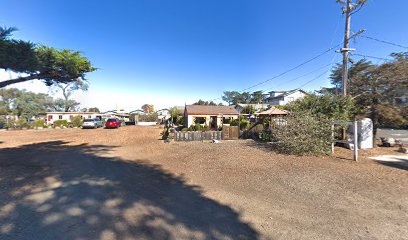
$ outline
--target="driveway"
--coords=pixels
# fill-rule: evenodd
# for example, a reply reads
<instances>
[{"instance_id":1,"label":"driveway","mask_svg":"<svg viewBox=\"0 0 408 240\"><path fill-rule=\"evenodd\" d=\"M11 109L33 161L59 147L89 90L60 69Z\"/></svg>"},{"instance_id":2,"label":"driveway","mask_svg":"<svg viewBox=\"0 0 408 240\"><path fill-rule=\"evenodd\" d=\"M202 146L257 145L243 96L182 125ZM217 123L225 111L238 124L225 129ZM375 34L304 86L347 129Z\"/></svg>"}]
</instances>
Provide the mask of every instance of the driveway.
<instances>
[{"instance_id":1,"label":"driveway","mask_svg":"<svg viewBox=\"0 0 408 240\"><path fill-rule=\"evenodd\" d=\"M86 130L77 129L12 131L2 132L0 138L0 239L39 239L43 240L60 239L289 239L408 239L408 170L378 163L363 156L357 163L347 159L326 157L298 157L275 154L269 146L250 141L224 141L218 145L205 142L175 143L166 144L159 140L161 128L155 127L141 127L134 126L108 130L104 129ZM353 154L348 151L336 150L339 154Z\"/></svg>"}]
</instances>

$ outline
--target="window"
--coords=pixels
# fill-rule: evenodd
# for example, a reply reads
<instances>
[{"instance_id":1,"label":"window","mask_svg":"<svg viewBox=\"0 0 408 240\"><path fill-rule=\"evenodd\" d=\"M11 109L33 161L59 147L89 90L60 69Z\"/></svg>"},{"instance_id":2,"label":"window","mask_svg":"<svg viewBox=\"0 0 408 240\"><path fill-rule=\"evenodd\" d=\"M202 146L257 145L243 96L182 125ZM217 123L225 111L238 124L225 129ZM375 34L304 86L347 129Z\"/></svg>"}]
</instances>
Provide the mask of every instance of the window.
<instances>
[{"instance_id":1,"label":"window","mask_svg":"<svg viewBox=\"0 0 408 240\"><path fill-rule=\"evenodd\" d=\"M195 117L195 121L194 119L195 124L205 124L206 122L206 117Z\"/></svg>"},{"instance_id":2,"label":"window","mask_svg":"<svg viewBox=\"0 0 408 240\"><path fill-rule=\"evenodd\" d=\"M88 119L91 119L93 117L90 115L88 115Z\"/></svg>"},{"instance_id":3,"label":"window","mask_svg":"<svg viewBox=\"0 0 408 240\"><path fill-rule=\"evenodd\" d=\"M59 115L59 120L62 120L63 118L63 116L61 115Z\"/></svg>"},{"instance_id":4,"label":"window","mask_svg":"<svg viewBox=\"0 0 408 240\"><path fill-rule=\"evenodd\" d=\"M223 124L230 124L231 120L231 118L229 117L224 117L223 120Z\"/></svg>"},{"instance_id":5,"label":"window","mask_svg":"<svg viewBox=\"0 0 408 240\"><path fill-rule=\"evenodd\" d=\"M294 97L288 97L288 100L289 102L294 101Z\"/></svg>"}]
</instances>

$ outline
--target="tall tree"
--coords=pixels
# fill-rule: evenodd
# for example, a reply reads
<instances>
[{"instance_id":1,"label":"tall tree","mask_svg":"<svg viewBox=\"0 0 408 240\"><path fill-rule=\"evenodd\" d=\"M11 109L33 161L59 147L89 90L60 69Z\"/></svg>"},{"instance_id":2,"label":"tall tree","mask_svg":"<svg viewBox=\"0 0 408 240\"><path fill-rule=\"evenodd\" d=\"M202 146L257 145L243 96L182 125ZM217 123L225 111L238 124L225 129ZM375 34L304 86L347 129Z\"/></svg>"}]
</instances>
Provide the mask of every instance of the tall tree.
<instances>
[{"instance_id":1,"label":"tall tree","mask_svg":"<svg viewBox=\"0 0 408 240\"><path fill-rule=\"evenodd\" d=\"M37 46L30 42L20 40L10 39L11 34L17 29L4 27L0 29L0 68L9 71L25 74L25 76L7 80L0 82L0 88L13 84L33 80L41 80L48 86L60 83L65 84L80 80L84 81L86 74L96 70L92 65L90 61L79 52L66 49L60 50L51 47L43 46Z\"/></svg>"},{"instance_id":2,"label":"tall tree","mask_svg":"<svg viewBox=\"0 0 408 240\"><path fill-rule=\"evenodd\" d=\"M48 109L50 98L48 95L44 94L39 94L31 92L21 91L20 95L16 98L13 104L14 104L13 112L19 117L22 117L29 118L37 116L42 113L44 113L48 111Z\"/></svg>"},{"instance_id":3,"label":"tall tree","mask_svg":"<svg viewBox=\"0 0 408 240\"><path fill-rule=\"evenodd\" d=\"M238 102L240 97L240 93L236 91L224 91L222 98L222 100L228 103L228 105L236 105Z\"/></svg>"},{"instance_id":4,"label":"tall tree","mask_svg":"<svg viewBox=\"0 0 408 240\"><path fill-rule=\"evenodd\" d=\"M252 93L251 99L251 103L257 104L259 103L263 103L264 99L264 96L263 91L256 91Z\"/></svg>"},{"instance_id":5,"label":"tall tree","mask_svg":"<svg viewBox=\"0 0 408 240\"><path fill-rule=\"evenodd\" d=\"M192 104L195 105L209 105L213 106L220 105L221 107L222 103L221 105L219 104L214 103L216 102L210 101L205 101L200 99L196 102Z\"/></svg>"},{"instance_id":6,"label":"tall tree","mask_svg":"<svg viewBox=\"0 0 408 240\"><path fill-rule=\"evenodd\" d=\"M100 113L100 112L99 108L95 107L92 107L87 110L90 112Z\"/></svg>"},{"instance_id":7,"label":"tall tree","mask_svg":"<svg viewBox=\"0 0 408 240\"><path fill-rule=\"evenodd\" d=\"M76 107L80 104L79 103L72 99L70 99L74 91L80 90L84 91L88 91L88 86L87 82L80 79L76 79L78 80L65 84L61 84L61 83L56 84L56 88L60 90L61 90L62 94L64 98L64 111L66 112L73 111L75 107Z\"/></svg>"},{"instance_id":8,"label":"tall tree","mask_svg":"<svg viewBox=\"0 0 408 240\"><path fill-rule=\"evenodd\" d=\"M379 65L375 65L366 60L359 61L350 67L350 93L356 100L358 106L365 111L367 115L372 119L374 127L374 137L376 137L378 127L382 124L380 119L388 119L385 115L390 116L389 111L395 104L395 99L407 93L408 91L408 53L394 53L390 55L395 59L393 61L384 63ZM338 65L335 69L333 69L331 77L332 83L336 85L341 79L338 72L342 65Z\"/></svg>"},{"instance_id":9,"label":"tall tree","mask_svg":"<svg viewBox=\"0 0 408 240\"><path fill-rule=\"evenodd\" d=\"M141 107L142 109L145 113L153 113L154 111L154 106L150 104L145 104Z\"/></svg>"}]
</instances>

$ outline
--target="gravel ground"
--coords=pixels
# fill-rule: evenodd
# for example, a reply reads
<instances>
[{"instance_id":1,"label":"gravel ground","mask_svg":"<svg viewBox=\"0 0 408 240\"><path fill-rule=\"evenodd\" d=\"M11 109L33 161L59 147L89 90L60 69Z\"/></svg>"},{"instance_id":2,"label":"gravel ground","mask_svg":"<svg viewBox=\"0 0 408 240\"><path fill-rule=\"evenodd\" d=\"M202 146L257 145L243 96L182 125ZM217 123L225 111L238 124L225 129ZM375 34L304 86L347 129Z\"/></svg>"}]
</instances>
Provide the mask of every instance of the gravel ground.
<instances>
[{"instance_id":1,"label":"gravel ground","mask_svg":"<svg viewBox=\"0 0 408 240\"><path fill-rule=\"evenodd\" d=\"M408 170L398 166L382 164L368 159L369 156L389 154L398 155L393 148L364 151L359 162L352 162L352 151L336 149L336 157L298 157L275 154L268 146L250 140L224 141L219 145L206 142L175 142L166 144L159 140L161 130L157 127L131 127L109 130L105 129L89 130L76 129L9 131L0 131L0 239L265 239L408 239Z\"/></svg>"}]
</instances>

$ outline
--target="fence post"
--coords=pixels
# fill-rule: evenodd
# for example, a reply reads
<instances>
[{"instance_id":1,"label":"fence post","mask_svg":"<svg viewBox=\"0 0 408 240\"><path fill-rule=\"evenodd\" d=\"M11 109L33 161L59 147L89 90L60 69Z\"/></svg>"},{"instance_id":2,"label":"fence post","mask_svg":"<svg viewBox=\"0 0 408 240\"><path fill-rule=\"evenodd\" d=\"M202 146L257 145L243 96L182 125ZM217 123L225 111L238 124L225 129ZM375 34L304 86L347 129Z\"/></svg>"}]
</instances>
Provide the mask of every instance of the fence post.
<instances>
[{"instance_id":1,"label":"fence post","mask_svg":"<svg viewBox=\"0 0 408 240\"><path fill-rule=\"evenodd\" d=\"M331 128L332 132L332 136L331 149L331 155L334 156L334 152L335 138L334 129L335 131L334 124L332 124Z\"/></svg>"},{"instance_id":2,"label":"fence post","mask_svg":"<svg viewBox=\"0 0 408 240\"><path fill-rule=\"evenodd\" d=\"M354 147L354 160L357 161L358 161L358 127L357 122L358 121L354 120L353 125L353 131L354 135L353 133Z\"/></svg>"}]
</instances>

